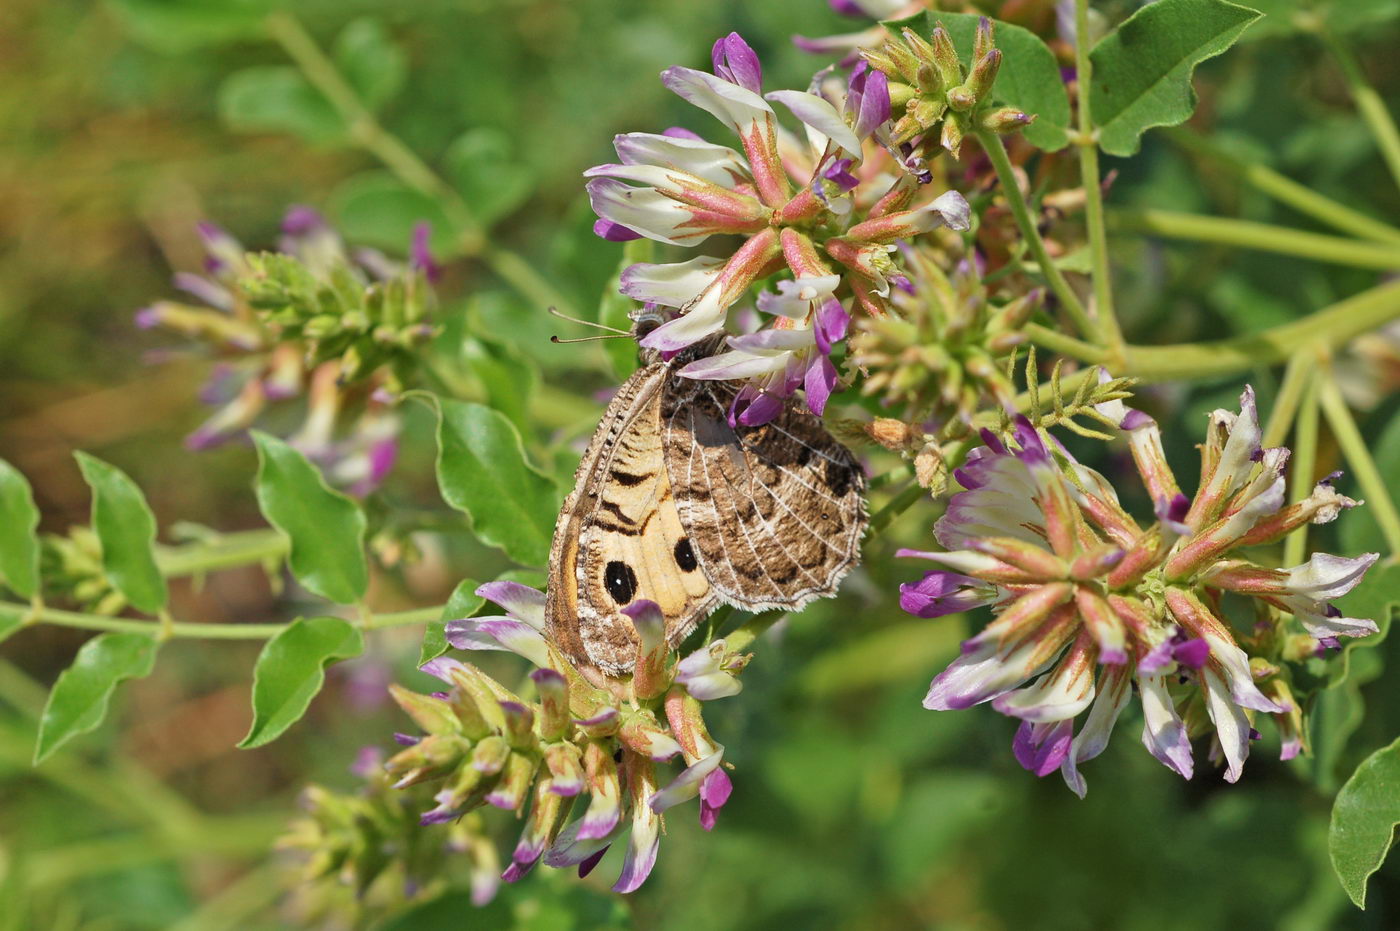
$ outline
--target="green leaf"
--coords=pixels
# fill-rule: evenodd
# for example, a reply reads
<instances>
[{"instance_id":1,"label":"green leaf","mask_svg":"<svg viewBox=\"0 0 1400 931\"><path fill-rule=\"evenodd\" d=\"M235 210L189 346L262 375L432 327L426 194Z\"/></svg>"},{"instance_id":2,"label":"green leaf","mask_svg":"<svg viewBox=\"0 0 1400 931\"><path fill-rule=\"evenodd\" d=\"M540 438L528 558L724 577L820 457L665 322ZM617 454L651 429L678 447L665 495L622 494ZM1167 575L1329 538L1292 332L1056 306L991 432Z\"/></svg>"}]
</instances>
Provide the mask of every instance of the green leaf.
<instances>
[{"instance_id":1,"label":"green leaf","mask_svg":"<svg viewBox=\"0 0 1400 931\"><path fill-rule=\"evenodd\" d=\"M243 749L255 748L272 741L303 716L311 702L323 685L325 668L333 662L358 656L364 650L361 630L338 616L298 618L265 644L255 665L252 695L253 719L249 732L237 746Z\"/></svg>"},{"instance_id":2,"label":"green leaf","mask_svg":"<svg viewBox=\"0 0 1400 931\"><path fill-rule=\"evenodd\" d=\"M598 323L620 330L630 331L632 327L631 313L637 305L632 299L620 293L621 274L634 263L648 263L654 260L654 244L645 238L626 242L616 272L606 285L599 304ZM615 374L621 380L631 375L639 366L637 345L630 339L610 339L602 343Z\"/></svg>"},{"instance_id":3,"label":"green leaf","mask_svg":"<svg viewBox=\"0 0 1400 931\"><path fill-rule=\"evenodd\" d=\"M10 605L0 610L0 643L4 642L8 637L24 626L24 620L26 613L24 609L16 609Z\"/></svg>"},{"instance_id":4,"label":"green leaf","mask_svg":"<svg viewBox=\"0 0 1400 931\"><path fill-rule=\"evenodd\" d=\"M381 22L371 18L362 18L349 22L337 37L333 52L334 59L344 77L357 93L361 101L371 110L377 109L390 100L402 89L407 72L407 62L401 49L394 43Z\"/></svg>"},{"instance_id":5,"label":"green leaf","mask_svg":"<svg viewBox=\"0 0 1400 931\"><path fill-rule=\"evenodd\" d=\"M321 473L299 452L281 440L260 431L252 431L260 459L255 489L260 508L271 524L288 537L290 544L289 565L294 576L309 590L329 600L344 604L356 602L363 596L368 584L368 570L364 547L366 520L358 505L343 494L328 487Z\"/></svg>"},{"instance_id":6,"label":"green leaf","mask_svg":"<svg viewBox=\"0 0 1400 931\"><path fill-rule=\"evenodd\" d=\"M1196 65L1227 50L1260 14L1254 10L1221 0L1160 0L1139 10L1092 50L1092 118L1100 133L1100 145L1108 155L1127 156L1137 153L1142 133L1151 127L1176 125L1185 121L1194 110L1196 99L1190 81Z\"/></svg>"},{"instance_id":7,"label":"green leaf","mask_svg":"<svg viewBox=\"0 0 1400 931\"><path fill-rule=\"evenodd\" d=\"M418 663L419 667L449 650L449 645L445 638L445 624L449 621L474 616L485 605L485 599L474 593L481 583L473 579L464 579L457 585L445 606L440 620L426 625Z\"/></svg>"},{"instance_id":8,"label":"green leaf","mask_svg":"<svg viewBox=\"0 0 1400 931\"><path fill-rule=\"evenodd\" d=\"M111 0L111 5L117 12L128 32L138 41L159 51L170 53L186 52L199 47L254 36L261 32L265 17L276 4L273 0Z\"/></svg>"},{"instance_id":9,"label":"green leaf","mask_svg":"<svg viewBox=\"0 0 1400 931\"><path fill-rule=\"evenodd\" d=\"M340 185L331 198L331 209L340 231L348 240L382 248L398 255L407 253L415 224L426 221L431 227L430 247L437 255L450 255L455 249L456 229L436 200L404 184L388 172L375 170L355 175Z\"/></svg>"},{"instance_id":10,"label":"green leaf","mask_svg":"<svg viewBox=\"0 0 1400 931\"><path fill-rule=\"evenodd\" d=\"M457 401L422 393L415 395L434 406L438 415L438 435L437 479L445 502L469 516L475 535L485 543L501 548L512 560L525 565L542 565L547 562L559 500L556 483L527 460L520 435L511 421L499 412L480 404Z\"/></svg>"},{"instance_id":11,"label":"green leaf","mask_svg":"<svg viewBox=\"0 0 1400 931\"><path fill-rule=\"evenodd\" d=\"M1392 844L1396 826L1400 824L1400 738L1390 745L1377 751L1363 761L1339 792L1333 806L1329 831L1329 853L1334 870L1351 900L1358 908L1365 909L1366 881L1382 864Z\"/></svg>"},{"instance_id":12,"label":"green leaf","mask_svg":"<svg viewBox=\"0 0 1400 931\"><path fill-rule=\"evenodd\" d=\"M145 634L108 632L88 640L79 651L71 666L60 674L50 694L41 718L34 761L36 765L73 737L92 731L101 724L106 715L111 695L121 680L146 677L152 670L157 650L157 642Z\"/></svg>"},{"instance_id":13,"label":"green leaf","mask_svg":"<svg viewBox=\"0 0 1400 931\"><path fill-rule=\"evenodd\" d=\"M142 493L135 483L121 470L86 453L78 451L75 455L85 480L93 491L92 526L101 543L103 568L110 581L138 611L154 614L165 608L168 597L167 586L157 567L154 554L156 527L155 519Z\"/></svg>"},{"instance_id":14,"label":"green leaf","mask_svg":"<svg viewBox=\"0 0 1400 931\"><path fill-rule=\"evenodd\" d=\"M450 145L444 157L446 173L464 197L472 214L483 228L488 228L522 204L535 188L534 172L518 156L508 135L493 127L479 127L464 132Z\"/></svg>"},{"instance_id":15,"label":"green leaf","mask_svg":"<svg viewBox=\"0 0 1400 931\"><path fill-rule=\"evenodd\" d=\"M504 414L521 430L528 429L531 423L528 413L531 398L539 381L539 374L535 363L510 344L467 336L460 345L459 358L462 366L482 383L489 405Z\"/></svg>"},{"instance_id":16,"label":"green leaf","mask_svg":"<svg viewBox=\"0 0 1400 931\"><path fill-rule=\"evenodd\" d=\"M249 133L289 133L315 144L338 142L346 138L346 126L330 102L292 66L258 66L236 72L223 81L218 94L218 109L222 120L231 130Z\"/></svg>"},{"instance_id":17,"label":"green leaf","mask_svg":"<svg viewBox=\"0 0 1400 931\"><path fill-rule=\"evenodd\" d=\"M30 485L22 474L6 461L0 459L0 581L22 597L31 598L39 591L39 546L36 531L39 520L39 512L34 502Z\"/></svg>"},{"instance_id":18,"label":"green leaf","mask_svg":"<svg viewBox=\"0 0 1400 931\"><path fill-rule=\"evenodd\" d=\"M1055 56L1035 34L1022 27L995 20L995 44L1003 53L1003 59L993 86L992 99L1001 104L1015 107L1036 117L1035 122L1021 131L1026 140L1045 151L1056 151L1068 144L1067 129L1070 123L1070 104ZM970 66L976 29L981 16L974 14L928 12L899 23L909 25L927 38L941 21L951 38L964 67Z\"/></svg>"}]
</instances>

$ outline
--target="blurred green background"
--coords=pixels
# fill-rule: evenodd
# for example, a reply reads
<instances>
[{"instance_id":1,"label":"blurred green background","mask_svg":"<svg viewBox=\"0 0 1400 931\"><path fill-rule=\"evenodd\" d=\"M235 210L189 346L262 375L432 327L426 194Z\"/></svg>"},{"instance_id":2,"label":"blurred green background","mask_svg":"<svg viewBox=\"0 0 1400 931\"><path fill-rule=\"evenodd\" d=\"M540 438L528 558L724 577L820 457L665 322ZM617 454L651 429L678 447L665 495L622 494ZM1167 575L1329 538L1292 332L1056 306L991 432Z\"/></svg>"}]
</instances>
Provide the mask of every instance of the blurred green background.
<instances>
[{"instance_id":1,"label":"blurred green background","mask_svg":"<svg viewBox=\"0 0 1400 931\"><path fill-rule=\"evenodd\" d=\"M537 873L479 914L456 893L395 919L395 927L648 928L1392 928L1400 925L1400 857L1373 879L1368 911L1353 911L1327 865L1325 835L1331 794L1361 756L1400 734L1400 685L1378 663L1400 653L1394 637L1356 677L1318 758L1282 765L1269 733L1234 788L1205 765L1184 784L1142 750L1131 714L1105 755L1087 767L1088 800L1019 769L1009 750L1014 723L984 708L956 715L922 711L918 700L966 631L958 619L919 621L899 612L896 587L921 571L891 558L897 546L925 544L934 511L916 506L868 548L867 565L834 601L813 606L761 644L741 697L714 705L710 723L735 766L736 795L707 836L686 807L669 819L657 871L642 891L619 905L605 892L617 853L586 883ZM590 432L601 407L592 394L615 381L597 347L554 347L541 302L509 286L487 254L463 255L440 206L408 190L362 147L265 29L269 0L8 0L0 9L0 453L31 478L49 533L86 521L88 497L70 453L81 447L122 466L144 487L163 526L184 519L228 530L261 526L250 487L254 453L243 443L191 454L179 443L206 415L194 397L211 364L168 334L136 330L132 312L171 291L170 272L200 268L194 222L211 218L253 247L272 246L285 207L296 202L323 209L352 241L402 252L411 222L430 218L448 272L441 288L445 320L465 316L514 347L536 452L571 474L569 442ZM0 648L0 928L276 928L301 921L287 893L295 873L269 850L307 780L349 791L354 753L405 726L382 693L391 679L416 684L417 629L380 632L364 658L336 668L308 717L274 745L240 752L255 643L173 642L150 678L123 689L108 724L35 770L28 765L43 692L84 639L81 632L45 627L20 632ZM738 29L762 55L768 87L803 87L822 61L795 50L788 37L854 30L820 0L685 2L681 0L429 0L389 4L311 1L283 8L333 57L385 127L444 176L491 227L485 248L523 257L575 311L592 316L621 251L594 238L579 172L609 158L612 134L682 123L719 139L713 123L662 89L656 73L674 63L705 67L713 38ZM1278 14L1199 72L1196 130L1344 203L1386 219L1400 216L1400 200L1351 105L1336 65ZM1179 342L1249 331L1295 318L1376 282L1377 273L1213 246L1170 244L1126 234L1114 238L1123 320L1133 342ZM1119 162L1108 202L1314 226L1155 132L1138 158ZM376 580L376 605L387 609L442 602L460 577L491 578L505 563L462 535L445 534L419 564ZM177 588L176 615L218 622L289 617L260 573L249 568ZM1191 476L1202 413L1239 395L1234 380L1148 388L1146 404L1166 420L1182 475ZM1393 111L1400 107L1395 4L1372 3L1346 38ZM394 507L436 505L424 424L411 421L409 451L384 494ZM1400 422L1394 395L1360 416L1400 480ZM1050 2L986 2L980 8L1055 35ZM1374 532L1363 517L1328 528L1322 539L1359 551ZM517 828L505 816L491 819L507 848ZM1276 375L1262 370L1251 378L1267 399ZM1110 2L1099 6L1115 22L1134 5Z\"/></svg>"}]
</instances>

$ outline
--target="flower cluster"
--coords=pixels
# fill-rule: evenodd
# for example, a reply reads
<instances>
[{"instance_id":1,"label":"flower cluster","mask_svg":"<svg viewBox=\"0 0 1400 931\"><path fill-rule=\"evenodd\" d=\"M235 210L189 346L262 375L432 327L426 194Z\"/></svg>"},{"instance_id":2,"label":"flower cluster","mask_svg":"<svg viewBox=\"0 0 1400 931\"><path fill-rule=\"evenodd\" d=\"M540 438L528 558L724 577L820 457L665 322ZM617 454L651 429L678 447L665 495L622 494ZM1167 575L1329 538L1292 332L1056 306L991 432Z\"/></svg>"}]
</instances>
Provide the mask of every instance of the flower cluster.
<instances>
[{"instance_id":1,"label":"flower cluster","mask_svg":"<svg viewBox=\"0 0 1400 931\"><path fill-rule=\"evenodd\" d=\"M1302 750L1301 708L1291 693L1288 660L1378 629L1371 620L1345 617L1329 603L1354 587L1378 557L1373 553L1350 559L1319 553L1302 565L1279 570L1254 563L1238 551L1277 540L1306 523L1325 523L1356 503L1322 480L1304 500L1286 506L1283 473L1288 450L1263 448L1253 393L1245 389L1239 414L1215 410L1201 452L1201 479L1195 498L1185 497L1165 459L1158 427L1151 418L1114 400L1098 408L1126 434L1137 469L1155 505L1156 521L1144 529L1121 507L1113 487L1020 417L1008 442L989 432L956 475L964 490L953 496L934 533L947 552L901 551L945 566L900 590L903 609L930 618L992 604L995 618L933 682L924 706L937 710L961 709L990 700L999 712L1022 720L1013 747L1021 765L1041 776L1059 769L1076 794L1086 791L1078 766L1102 752L1135 684L1143 707L1145 746L1164 764L1187 779L1194 771L1190 739L1213 732L1212 758L1224 760L1228 782L1240 777L1257 713L1271 716L1281 732L1285 759ZM1243 617L1250 632L1238 635L1227 617ZM1284 615L1294 617L1307 634L1290 634ZM1073 722L1088 711L1077 734Z\"/></svg>"},{"instance_id":2,"label":"flower cluster","mask_svg":"<svg viewBox=\"0 0 1400 931\"><path fill-rule=\"evenodd\" d=\"M621 293L649 305L678 311L640 341L645 348L671 354L724 331L728 312L756 282L786 270L793 277L759 300L759 309L776 317L771 329L729 339L729 351L683 369L689 378L749 379L730 414L735 421L756 425L775 415L782 401L802 386L812 409L820 413L837 379L831 349L845 337L853 307L878 316L889 312L891 288L906 281L891 257L895 243L942 226L964 231L969 225L969 205L956 191L929 198L902 161L887 151L890 96L886 74L860 64L846 82L816 81L811 92L781 90L762 95L762 70L756 53L735 33L714 43L712 73L674 66L661 74L664 85L717 118L738 136L741 151L708 142L686 129L619 135L614 142L620 160L585 172L599 236L618 241L643 237L671 245L694 246L719 233L742 237L727 258L703 256L675 264L638 263L623 271ZM805 141L780 127L770 101L783 105L805 126Z\"/></svg>"},{"instance_id":3,"label":"flower cluster","mask_svg":"<svg viewBox=\"0 0 1400 931\"><path fill-rule=\"evenodd\" d=\"M1036 290L993 304L980 272L980 258L974 253L953 263L940 252L922 243L902 247L913 288L896 295L897 316L862 319L851 342L851 363L871 375L863 380L861 394L880 397L886 406L901 406L907 420L926 422L935 430L956 423L966 429L975 413L991 404L1008 409L1017 392L1005 369L1008 358L1025 339L1021 328L1041 304L1043 292ZM946 264L954 264L951 274L943 271Z\"/></svg>"},{"instance_id":4,"label":"flower cluster","mask_svg":"<svg viewBox=\"0 0 1400 931\"><path fill-rule=\"evenodd\" d=\"M701 825L711 830L733 787L722 762L724 748L707 733L700 702L736 694L741 688L736 676L748 659L727 649L722 640L675 663L666 643L661 609L642 599L625 608L640 637L635 672L631 680L607 680L607 689L594 686L544 638L544 594L515 582L501 581L482 586L477 593L503 607L507 614L448 622L447 642L463 650L511 650L538 667L529 676L535 695L531 700L516 694L472 665L444 656L422 667L451 688L428 696L393 687L394 698L424 733L420 736L397 735L404 748L384 765L398 788L432 783L436 806L421 815L422 823L452 822L485 805L529 815L502 879L512 882L524 877L539 861L556 868L577 867L580 876L593 870L613 843L626 841L626 857L614 890L631 893L647 879L658 853L663 811L698 796ZM657 765L679 756L686 767L663 788Z\"/></svg>"},{"instance_id":5,"label":"flower cluster","mask_svg":"<svg viewBox=\"0 0 1400 931\"><path fill-rule=\"evenodd\" d=\"M392 789L382 767L383 760L377 748L366 748L351 769L366 781L361 791L339 794L318 785L309 785L300 798L303 813L277 842L278 849L301 854L295 907L310 924L349 907L344 892L353 892L355 914L373 905L391 907L411 898L443 874L464 864L474 903L482 905L492 900L499 885L499 861L478 814L456 820L444 834L421 824L418 798Z\"/></svg>"},{"instance_id":6,"label":"flower cluster","mask_svg":"<svg viewBox=\"0 0 1400 931\"><path fill-rule=\"evenodd\" d=\"M200 224L199 233L206 251L206 276L178 272L173 283L203 304L161 300L136 313L141 328L165 327L195 339L220 359L200 398L219 409L186 440L190 448L203 449L234 437L253 424L268 404L306 395L306 415L301 429L290 438L293 444L327 468L329 478L361 495L374 488L394 464L400 425L388 402L401 387L415 363L412 351L435 332L426 320L434 301L430 283L439 272L427 249L428 228L421 224L415 232L408 264L396 262L374 250L358 249L351 256L340 236L310 207L294 207L287 213L277 253L247 253L234 237L212 224Z\"/></svg>"},{"instance_id":7,"label":"flower cluster","mask_svg":"<svg viewBox=\"0 0 1400 931\"><path fill-rule=\"evenodd\" d=\"M990 107L991 91L1001 64L1002 53L994 46L994 31L991 21L983 16L979 22L974 41L971 69L963 69L949 33L940 24L927 40L908 27L902 29L903 42L890 38L877 49L862 52L862 58L889 78L892 103L902 110L890 131L894 145L912 145L912 150L931 158L934 148L933 129L939 129L936 145L958 157L964 137L980 130L1002 133L1014 132L1030 124L1034 117L1014 107Z\"/></svg>"}]
</instances>

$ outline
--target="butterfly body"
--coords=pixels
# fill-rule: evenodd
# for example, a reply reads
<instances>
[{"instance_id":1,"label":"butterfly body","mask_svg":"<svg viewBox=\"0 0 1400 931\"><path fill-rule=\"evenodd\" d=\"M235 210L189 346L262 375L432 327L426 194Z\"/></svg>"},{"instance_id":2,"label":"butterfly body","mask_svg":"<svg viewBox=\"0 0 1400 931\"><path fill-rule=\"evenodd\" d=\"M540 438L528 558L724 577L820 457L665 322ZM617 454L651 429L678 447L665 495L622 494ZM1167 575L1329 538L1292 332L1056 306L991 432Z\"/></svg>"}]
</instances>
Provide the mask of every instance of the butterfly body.
<instances>
[{"instance_id":1,"label":"butterfly body","mask_svg":"<svg viewBox=\"0 0 1400 931\"><path fill-rule=\"evenodd\" d=\"M767 425L731 427L725 416L735 388L727 383L686 379L676 373L688 361L714 351L715 343L705 343L669 361L654 360L634 374L613 397L576 472L574 489L562 508L551 551L546 621L551 639L577 664L615 677L630 673L636 654L637 634L621 608L641 597L657 602L665 618L667 642L674 648L721 602L748 610L797 609L812 599L833 594L841 578L858 560L859 542L865 528L864 473L850 452L826 432L818 418L792 404Z\"/></svg>"}]
</instances>

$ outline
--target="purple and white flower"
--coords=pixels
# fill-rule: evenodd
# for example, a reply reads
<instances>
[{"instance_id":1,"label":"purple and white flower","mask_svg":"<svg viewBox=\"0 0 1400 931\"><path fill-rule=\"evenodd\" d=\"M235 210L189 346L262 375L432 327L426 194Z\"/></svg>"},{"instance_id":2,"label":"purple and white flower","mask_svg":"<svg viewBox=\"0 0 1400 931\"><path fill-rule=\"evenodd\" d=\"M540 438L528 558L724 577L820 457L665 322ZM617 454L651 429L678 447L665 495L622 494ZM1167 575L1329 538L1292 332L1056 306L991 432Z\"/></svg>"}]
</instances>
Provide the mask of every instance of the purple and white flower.
<instances>
[{"instance_id":1,"label":"purple and white flower","mask_svg":"<svg viewBox=\"0 0 1400 931\"><path fill-rule=\"evenodd\" d=\"M1123 428L1144 484L1159 504L1159 523L1143 528L1122 509L1110 484L1021 417L1005 439L988 431L955 475L962 487L933 531L946 552L900 551L941 564L919 582L901 586L901 606L920 617L935 617L991 604L995 617L933 681L924 705L933 710L956 710L984 702L1023 722L1013 745L1018 761L1040 776L1058 768L1077 795L1086 791L1078 766L1102 751L1135 683L1143 709L1143 743L1163 764L1187 779L1194 773L1190 739L1200 733L1212 733L1212 757L1224 761L1226 781L1235 782L1242 774L1256 713L1271 715L1283 734L1285 759L1301 750L1301 713L1276 662L1252 650L1268 651L1286 614L1320 641L1375 632L1373 620L1343 617L1330 603L1356 586L1378 555L1344 558L1318 552L1304 565L1281 569L1262 567L1234 553L1241 546L1272 542L1307 522L1326 522L1353 504L1324 481L1302 502L1284 507L1282 470L1288 451L1263 449L1252 390L1245 389L1239 414L1215 411L1203 451L1201 490L1188 502L1166 463L1156 422L1116 401L1100 411ZM1236 634L1219 609L1226 592L1253 598L1268 621L1250 634ZM1192 700L1200 713L1183 716ZM1089 712L1076 735L1073 722Z\"/></svg>"}]
</instances>

